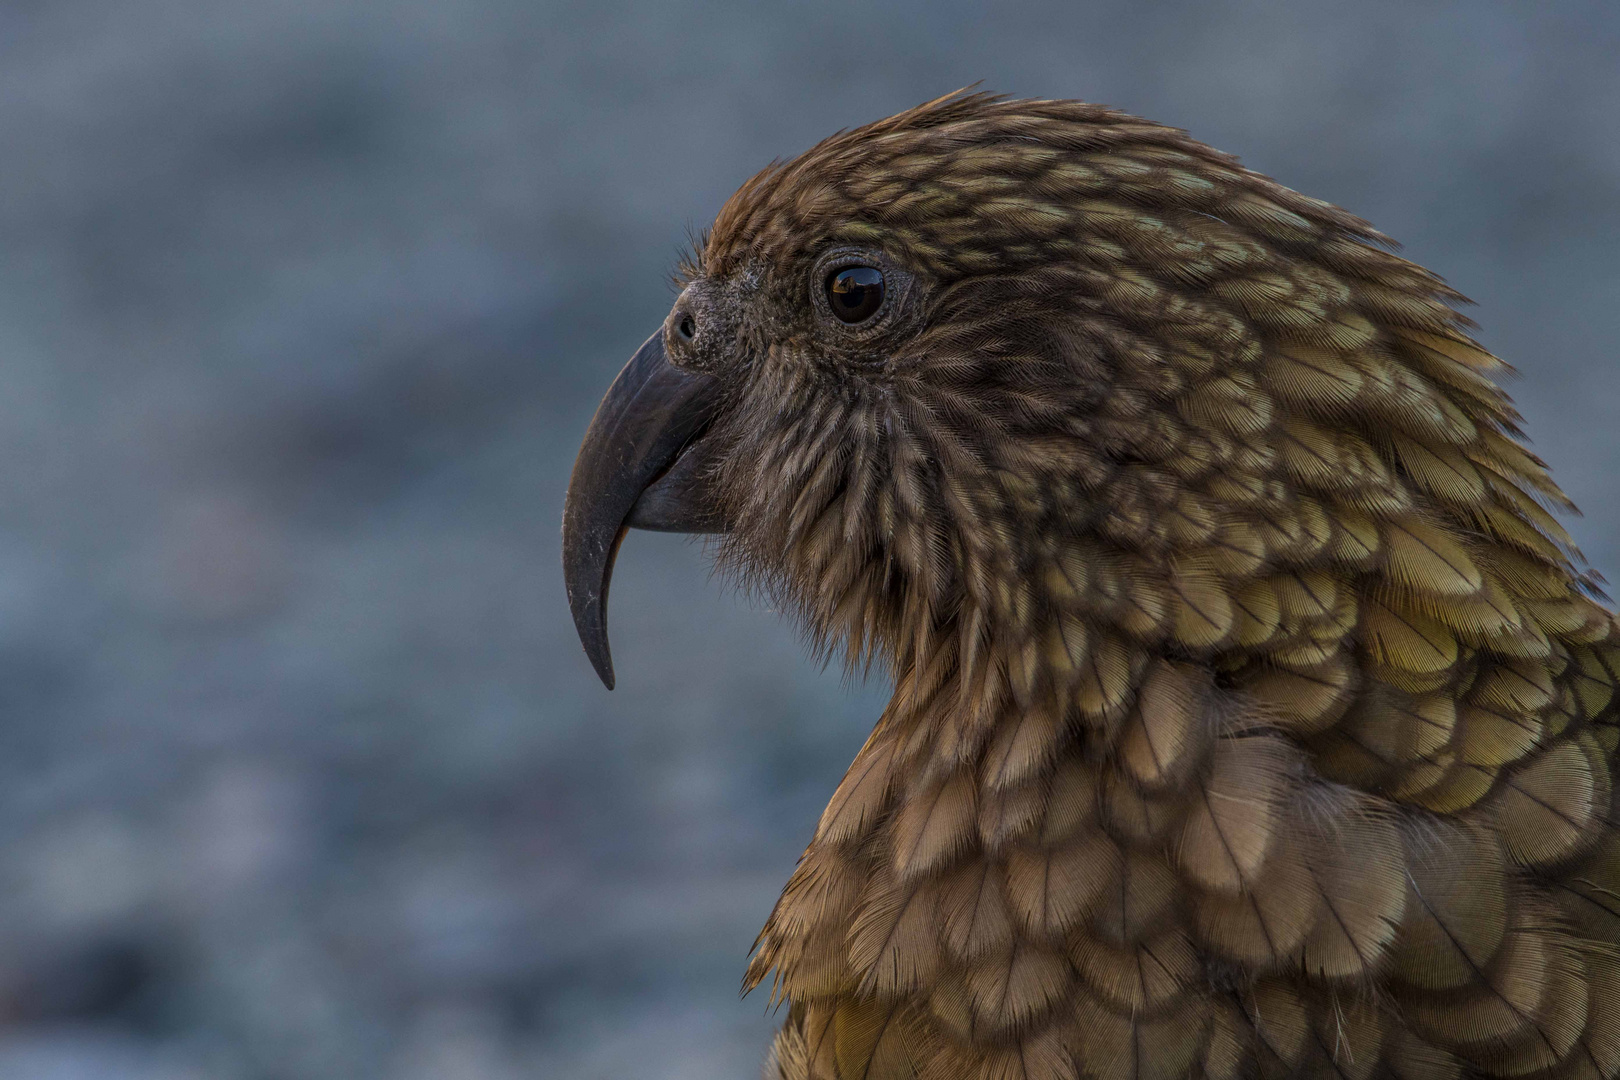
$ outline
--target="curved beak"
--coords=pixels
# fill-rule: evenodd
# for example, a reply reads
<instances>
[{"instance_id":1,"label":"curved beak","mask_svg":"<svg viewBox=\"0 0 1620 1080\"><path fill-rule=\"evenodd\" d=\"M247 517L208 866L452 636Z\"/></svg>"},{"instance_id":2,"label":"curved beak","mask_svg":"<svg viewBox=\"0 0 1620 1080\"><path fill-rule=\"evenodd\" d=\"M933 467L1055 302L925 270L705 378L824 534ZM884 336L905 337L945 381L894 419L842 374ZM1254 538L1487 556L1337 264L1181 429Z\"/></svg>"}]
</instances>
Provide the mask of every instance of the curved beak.
<instances>
[{"instance_id":1,"label":"curved beak","mask_svg":"<svg viewBox=\"0 0 1620 1080\"><path fill-rule=\"evenodd\" d=\"M700 440L719 407L721 385L713 377L681 371L667 362L661 331L647 340L613 382L591 422L574 465L566 497L563 524L563 561L569 602L581 642L598 675L610 690L615 683L606 628L608 588L619 544L628 528L694 533L726 531L723 520L705 491L706 464Z\"/></svg>"}]
</instances>

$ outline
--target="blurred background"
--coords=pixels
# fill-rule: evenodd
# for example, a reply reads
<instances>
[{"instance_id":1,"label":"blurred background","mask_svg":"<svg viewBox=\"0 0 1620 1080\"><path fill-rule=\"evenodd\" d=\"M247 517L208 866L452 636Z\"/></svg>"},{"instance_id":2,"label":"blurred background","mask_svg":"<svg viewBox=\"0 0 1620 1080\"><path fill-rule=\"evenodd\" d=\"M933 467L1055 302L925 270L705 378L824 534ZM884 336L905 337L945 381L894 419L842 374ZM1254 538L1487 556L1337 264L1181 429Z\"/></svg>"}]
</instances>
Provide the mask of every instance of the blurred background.
<instances>
[{"instance_id":1,"label":"blurred background","mask_svg":"<svg viewBox=\"0 0 1620 1080\"><path fill-rule=\"evenodd\" d=\"M713 582L700 543L641 533L626 542L613 594L618 691L602 690L573 636L559 571L559 513L571 458L598 396L667 309L676 250L754 170L828 135L980 79L988 90L1097 100L1183 127L1290 185L1363 214L1476 300L1484 340L1524 372L1513 388L1541 452L1588 514L1573 527L1597 567L1620 572L1620 8L1600 0L1532 5L1071 2L784 5L519 0L8 0L0 25L0 1077L88 1080L505 1080L520 1077L686 1080L755 1076L775 1020L736 992L751 941L885 694L805 663L790 626Z\"/></svg>"}]
</instances>

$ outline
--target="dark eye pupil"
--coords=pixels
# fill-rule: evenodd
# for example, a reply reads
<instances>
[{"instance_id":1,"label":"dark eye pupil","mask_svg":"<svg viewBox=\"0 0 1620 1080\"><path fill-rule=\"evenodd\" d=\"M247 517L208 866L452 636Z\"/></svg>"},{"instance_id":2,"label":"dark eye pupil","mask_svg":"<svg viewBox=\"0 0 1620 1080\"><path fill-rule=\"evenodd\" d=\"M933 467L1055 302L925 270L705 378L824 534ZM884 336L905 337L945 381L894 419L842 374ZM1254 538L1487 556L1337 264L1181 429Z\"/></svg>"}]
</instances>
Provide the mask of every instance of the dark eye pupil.
<instances>
[{"instance_id":1,"label":"dark eye pupil","mask_svg":"<svg viewBox=\"0 0 1620 1080\"><path fill-rule=\"evenodd\" d=\"M845 324L856 324L871 318L881 306L884 298L884 279L880 270L869 266L851 266L834 272L829 278L827 284L828 299L834 315Z\"/></svg>"}]
</instances>

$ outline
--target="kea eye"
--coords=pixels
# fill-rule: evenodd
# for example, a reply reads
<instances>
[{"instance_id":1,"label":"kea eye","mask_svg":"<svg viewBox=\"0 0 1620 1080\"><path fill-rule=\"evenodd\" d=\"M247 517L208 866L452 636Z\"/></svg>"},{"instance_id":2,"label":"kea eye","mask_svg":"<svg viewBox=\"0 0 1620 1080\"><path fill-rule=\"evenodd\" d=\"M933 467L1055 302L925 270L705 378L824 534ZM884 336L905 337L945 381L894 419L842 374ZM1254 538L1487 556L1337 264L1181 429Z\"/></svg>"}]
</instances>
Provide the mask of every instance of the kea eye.
<instances>
[{"instance_id":1,"label":"kea eye","mask_svg":"<svg viewBox=\"0 0 1620 1080\"><path fill-rule=\"evenodd\" d=\"M854 325L870 319L882 305L885 292L884 276L880 270L872 266L858 265L837 270L827 280L827 298L833 313L841 322Z\"/></svg>"}]
</instances>

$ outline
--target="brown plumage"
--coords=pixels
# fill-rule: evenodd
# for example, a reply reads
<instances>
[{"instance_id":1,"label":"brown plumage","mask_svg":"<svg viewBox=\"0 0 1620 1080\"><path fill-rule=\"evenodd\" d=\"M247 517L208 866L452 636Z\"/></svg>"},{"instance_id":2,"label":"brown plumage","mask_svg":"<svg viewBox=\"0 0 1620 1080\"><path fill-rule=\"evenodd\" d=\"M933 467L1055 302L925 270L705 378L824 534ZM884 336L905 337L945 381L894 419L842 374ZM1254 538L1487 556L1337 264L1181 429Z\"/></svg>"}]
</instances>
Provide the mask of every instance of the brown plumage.
<instances>
[{"instance_id":1,"label":"brown plumage","mask_svg":"<svg viewBox=\"0 0 1620 1080\"><path fill-rule=\"evenodd\" d=\"M743 185L692 258L662 341L675 368L714 377L715 402L690 455L727 569L785 601L820 646L892 673L895 695L837 790L757 943L746 979L788 1005L767 1073L774 1080L1178 1080L1183 1077L1604 1078L1620 1075L1620 837L1615 804L1620 627L1553 511L1573 508L1520 437L1517 413L1492 378L1506 367L1469 337L1456 294L1347 212L1288 190L1176 130L1082 103L954 95L828 140ZM829 271L852 260L885 273L888 305L869 327L830 319L821 294Z\"/></svg>"}]
</instances>

